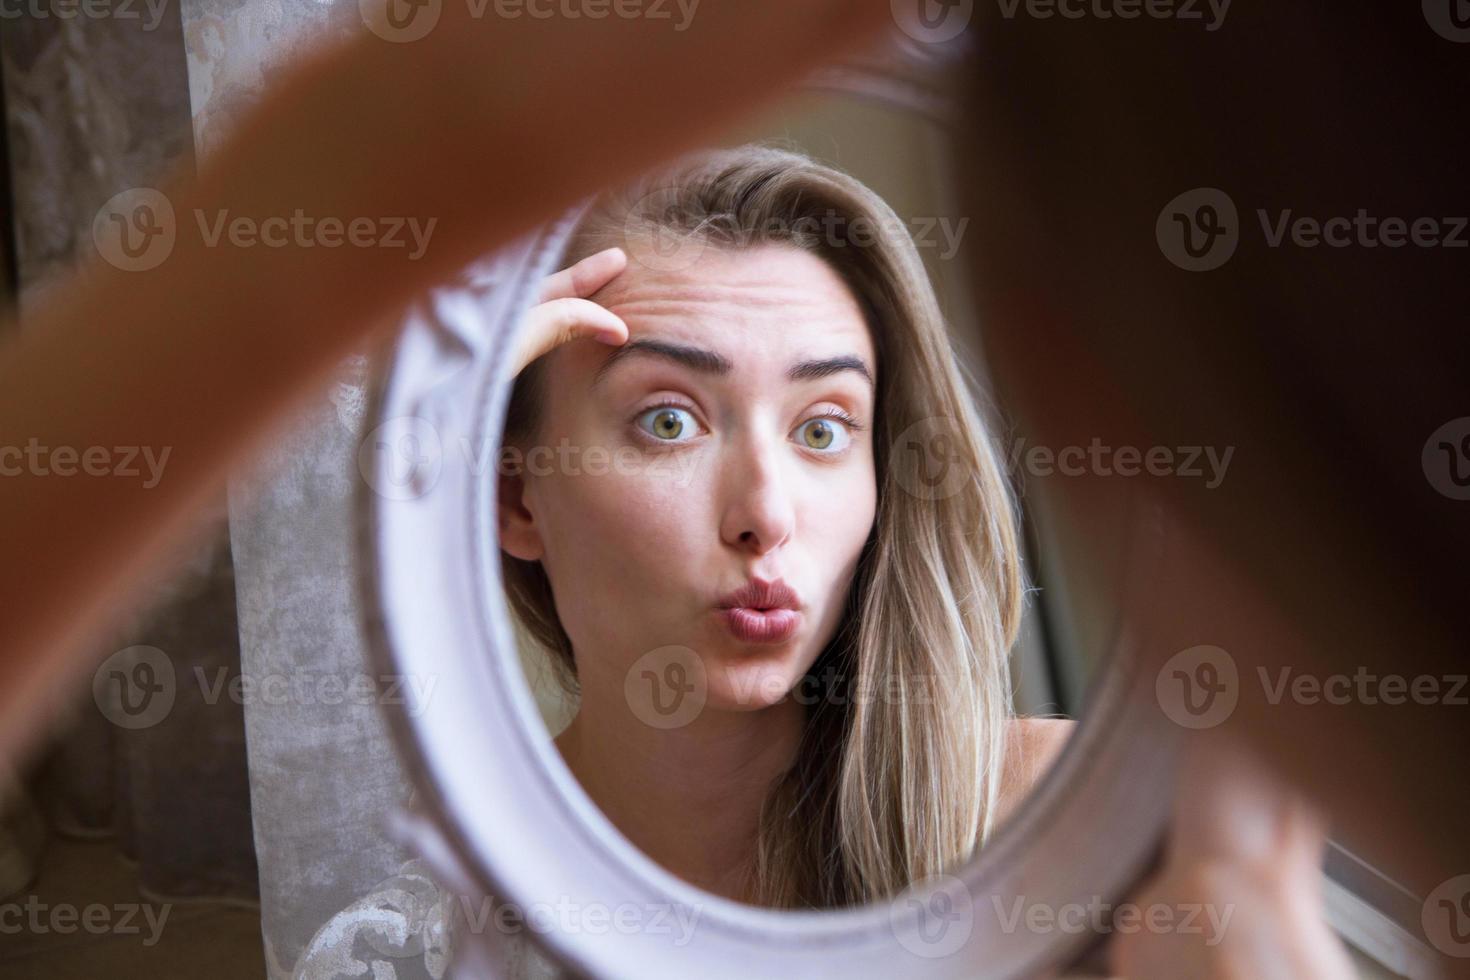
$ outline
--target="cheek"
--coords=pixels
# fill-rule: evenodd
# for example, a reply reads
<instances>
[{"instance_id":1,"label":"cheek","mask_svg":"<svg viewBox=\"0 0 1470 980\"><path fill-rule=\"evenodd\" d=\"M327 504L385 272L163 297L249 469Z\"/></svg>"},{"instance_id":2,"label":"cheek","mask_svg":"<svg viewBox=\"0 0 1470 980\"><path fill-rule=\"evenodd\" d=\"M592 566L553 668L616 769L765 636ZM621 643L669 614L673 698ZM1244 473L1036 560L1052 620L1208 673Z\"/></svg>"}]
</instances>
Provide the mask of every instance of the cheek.
<instances>
[{"instance_id":1,"label":"cheek","mask_svg":"<svg viewBox=\"0 0 1470 980\"><path fill-rule=\"evenodd\" d=\"M835 483L825 483L807 506L803 532L815 569L826 578L824 584L829 588L827 616L837 616L876 518L877 494L872 467L860 468ZM835 620L828 624L835 628Z\"/></svg>"},{"instance_id":2,"label":"cheek","mask_svg":"<svg viewBox=\"0 0 1470 980\"><path fill-rule=\"evenodd\" d=\"M608 536L617 541L620 553L642 565L660 556L667 558L684 553L699 538L703 516L698 497L687 488L679 488L670 480L654 475L638 473L634 474L612 474L593 485L583 486L579 499L587 514L594 516Z\"/></svg>"},{"instance_id":3,"label":"cheek","mask_svg":"<svg viewBox=\"0 0 1470 980\"><path fill-rule=\"evenodd\" d=\"M620 465L616 457L599 466L569 467L543 480L536 490L537 517L541 525L550 575L570 582L580 594L629 596L646 595L660 584L667 585L670 569L697 567L694 552L710 519L704 508L707 497L693 485L682 485L675 464L666 462L667 473L655 468L650 459L628 455Z\"/></svg>"},{"instance_id":4,"label":"cheek","mask_svg":"<svg viewBox=\"0 0 1470 980\"><path fill-rule=\"evenodd\" d=\"M855 558L868 537L876 520L877 500L877 490L874 472L870 466L862 478L852 490L853 502L852 509L855 516L845 529L845 535L852 557Z\"/></svg>"},{"instance_id":5,"label":"cheek","mask_svg":"<svg viewBox=\"0 0 1470 980\"><path fill-rule=\"evenodd\" d=\"M870 455L863 461L831 473L816 473L805 491L803 532L810 548L831 560L855 558L869 535L876 515L877 493L875 469Z\"/></svg>"}]
</instances>

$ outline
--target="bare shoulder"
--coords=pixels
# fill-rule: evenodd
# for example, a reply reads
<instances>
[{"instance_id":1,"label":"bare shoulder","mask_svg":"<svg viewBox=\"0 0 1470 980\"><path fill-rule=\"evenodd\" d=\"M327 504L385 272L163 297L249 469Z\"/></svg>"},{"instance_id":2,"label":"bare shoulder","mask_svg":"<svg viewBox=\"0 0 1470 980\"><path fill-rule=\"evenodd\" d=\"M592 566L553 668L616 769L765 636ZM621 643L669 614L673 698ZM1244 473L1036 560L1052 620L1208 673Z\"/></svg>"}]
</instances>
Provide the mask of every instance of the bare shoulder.
<instances>
[{"instance_id":1,"label":"bare shoulder","mask_svg":"<svg viewBox=\"0 0 1470 980\"><path fill-rule=\"evenodd\" d=\"M1040 772L1045 772L1054 761L1075 729L1076 723L1073 719L1057 718L1034 718L1018 717L1010 721L1008 731L1009 754L1013 753L1017 762L1023 765L1040 765Z\"/></svg>"},{"instance_id":2,"label":"bare shoulder","mask_svg":"<svg viewBox=\"0 0 1470 980\"><path fill-rule=\"evenodd\" d=\"M1011 815L1054 764L1076 727L1075 721L1068 719L1040 718L1014 718L1008 725L1004 765L996 815L997 826Z\"/></svg>"}]
</instances>

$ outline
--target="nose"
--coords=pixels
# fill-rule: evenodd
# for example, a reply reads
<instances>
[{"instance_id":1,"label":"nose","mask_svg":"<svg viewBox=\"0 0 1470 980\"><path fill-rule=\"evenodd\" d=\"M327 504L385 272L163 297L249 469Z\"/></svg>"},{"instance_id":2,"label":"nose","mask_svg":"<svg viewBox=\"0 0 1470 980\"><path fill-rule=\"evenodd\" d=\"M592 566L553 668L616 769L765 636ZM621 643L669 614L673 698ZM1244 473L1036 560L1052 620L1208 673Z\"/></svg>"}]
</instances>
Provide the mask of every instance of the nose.
<instances>
[{"instance_id":1,"label":"nose","mask_svg":"<svg viewBox=\"0 0 1470 980\"><path fill-rule=\"evenodd\" d=\"M755 431L753 426L740 441L727 446L721 469L723 509L721 535L726 544L752 555L764 555L778 549L789 540L794 529L795 509L783 472L780 440Z\"/></svg>"}]
</instances>

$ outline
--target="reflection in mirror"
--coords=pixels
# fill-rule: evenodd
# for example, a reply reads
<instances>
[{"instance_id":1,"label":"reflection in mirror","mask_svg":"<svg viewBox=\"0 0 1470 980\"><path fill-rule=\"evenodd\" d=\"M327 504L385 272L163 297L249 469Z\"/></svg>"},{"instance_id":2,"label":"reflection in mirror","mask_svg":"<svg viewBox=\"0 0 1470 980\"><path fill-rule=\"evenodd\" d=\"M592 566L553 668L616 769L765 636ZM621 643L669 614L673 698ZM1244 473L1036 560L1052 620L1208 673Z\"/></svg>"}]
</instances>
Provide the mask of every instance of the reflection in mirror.
<instances>
[{"instance_id":1,"label":"reflection in mirror","mask_svg":"<svg viewBox=\"0 0 1470 980\"><path fill-rule=\"evenodd\" d=\"M529 680L560 756L590 798L633 845L683 880L739 902L782 908L833 908L878 900L969 860L1016 811L1068 739L1076 706L1061 699L1086 680L1080 663L1061 668L1037 600L1001 424L989 403L956 257L965 223L944 207L941 160L913 148L939 145L923 121L840 100L805 109L806 145L838 145L845 126L862 152L831 165L800 149L801 124L780 120L785 137L703 151L590 202L542 298L521 325L519 370L507 411L499 470L498 527L506 596Z\"/></svg>"}]
</instances>

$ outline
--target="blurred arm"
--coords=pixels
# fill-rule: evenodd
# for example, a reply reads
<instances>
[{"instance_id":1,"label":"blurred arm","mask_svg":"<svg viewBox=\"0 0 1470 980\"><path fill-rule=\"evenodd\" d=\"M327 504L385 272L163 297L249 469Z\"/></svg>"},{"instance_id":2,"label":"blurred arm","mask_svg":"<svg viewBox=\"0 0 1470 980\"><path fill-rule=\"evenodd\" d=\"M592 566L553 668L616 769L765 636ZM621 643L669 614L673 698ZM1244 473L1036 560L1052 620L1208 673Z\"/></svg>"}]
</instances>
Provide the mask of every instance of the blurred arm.
<instances>
[{"instance_id":1,"label":"blurred arm","mask_svg":"<svg viewBox=\"0 0 1470 980\"><path fill-rule=\"evenodd\" d=\"M229 465L263 440L294 403L390 313L473 258L506 243L580 197L696 145L822 63L877 37L890 13L879 0L706 0L683 32L663 20L470 19L468 5L446 4L437 28L416 43L391 44L367 32L293 67L207 162L197 180L177 180L164 188L177 216L178 239L170 258L148 272L124 273L100 263L56 294L0 351L0 446L147 446L170 454L158 485L113 476L0 476L0 536L10 558L0 568L0 760L13 760L55 696L85 667L77 656L140 577L153 571L185 533L191 513L221 488ZM404 249L209 246L196 214L211 226L222 208L234 216L405 217L435 222L427 252L412 260Z\"/></svg>"}]
</instances>

